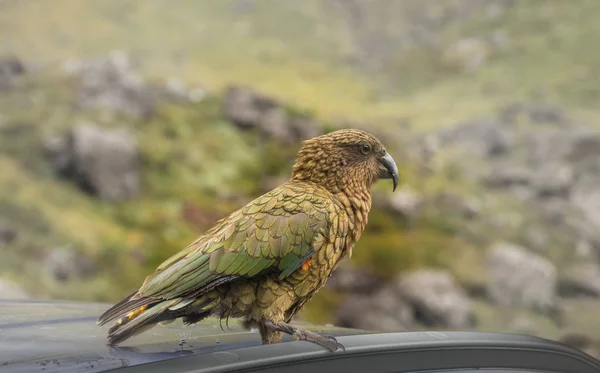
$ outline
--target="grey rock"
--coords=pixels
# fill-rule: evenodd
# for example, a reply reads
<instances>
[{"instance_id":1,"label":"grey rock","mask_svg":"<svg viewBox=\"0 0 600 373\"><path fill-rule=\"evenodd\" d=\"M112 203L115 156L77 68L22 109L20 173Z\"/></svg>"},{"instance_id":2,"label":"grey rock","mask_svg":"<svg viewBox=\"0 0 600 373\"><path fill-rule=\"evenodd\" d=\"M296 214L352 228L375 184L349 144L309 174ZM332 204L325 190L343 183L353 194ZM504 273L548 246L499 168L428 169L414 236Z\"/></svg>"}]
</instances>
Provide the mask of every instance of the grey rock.
<instances>
[{"instance_id":1,"label":"grey rock","mask_svg":"<svg viewBox=\"0 0 600 373\"><path fill-rule=\"evenodd\" d=\"M508 33L504 30L497 30L491 34L489 38L489 42L492 48L497 51L504 51L510 48L510 43Z\"/></svg>"},{"instance_id":2,"label":"grey rock","mask_svg":"<svg viewBox=\"0 0 600 373\"><path fill-rule=\"evenodd\" d=\"M273 138L285 144L290 144L319 135L319 127L313 119L305 115L293 114L276 100L259 93L248 87L242 86L229 86L225 92L223 103L224 116L230 121L242 129L257 129L260 133L269 138Z\"/></svg>"},{"instance_id":3,"label":"grey rock","mask_svg":"<svg viewBox=\"0 0 600 373\"><path fill-rule=\"evenodd\" d=\"M570 200L575 207L579 208L582 213L586 221L582 223L582 227L589 224L597 230L600 225L600 191L599 187L600 183L581 183L574 186Z\"/></svg>"},{"instance_id":4,"label":"grey rock","mask_svg":"<svg viewBox=\"0 0 600 373\"><path fill-rule=\"evenodd\" d=\"M78 76L77 101L80 108L87 109L92 108L106 110L136 117L148 117L154 112L156 99L156 90L144 82L134 71L127 55L119 51L112 51L109 56L80 61L69 61L65 66L65 71Z\"/></svg>"},{"instance_id":5,"label":"grey rock","mask_svg":"<svg viewBox=\"0 0 600 373\"><path fill-rule=\"evenodd\" d=\"M580 295L600 298L600 266L594 262L588 262L586 263L573 265L565 270L565 274L559 279L559 287L561 296L565 297L580 296Z\"/></svg>"},{"instance_id":6,"label":"grey rock","mask_svg":"<svg viewBox=\"0 0 600 373\"><path fill-rule=\"evenodd\" d=\"M251 88L244 86L228 86L224 95L223 108L224 114L227 119L242 128L253 128L257 126L260 120L263 111L270 110L278 106L275 101L264 96L256 93Z\"/></svg>"},{"instance_id":7,"label":"grey rock","mask_svg":"<svg viewBox=\"0 0 600 373\"><path fill-rule=\"evenodd\" d=\"M65 138L58 136L51 136L44 139L43 148L45 153L48 157L53 158L57 157L60 152L64 150L65 144Z\"/></svg>"},{"instance_id":8,"label":"grey rock","mask_svg":"<svg viewBox=\"0 0 600 373\"><path fill-rule=\"evenodd\" d=\"M591 242L588 241L583 239L580 239L577 243L575 247L575 253L578 258L588 259L592 259L594 254L594 251Z\"/></svg>"},{"instance_id":9,"label":"grey rock","mask_svg":"<svg viewBox=\"0 0 600 373\"><path fill-rule=\"evenodd\" d=\"M57 281L63 282L77 278L83 278L91 276L95 274L97 269L95 263L88 258L68 247L51 249L46 256L43 266L48 274Z\"/></svg>"},{"instance_id":10,"label":"grey rock","mask_svg":"<svg viewBox=\"0 0 600 373\"><path fill-rule=\"evenodd\" d=\"M11 281L3 279L0 279L0 299L29 299L30 297L28 293L21 287L15 283Z\"/></svg>"},{"instance_id":11,"label":"grey rock","mask_svg":"<svg viewBox=\"0 0 600 373\"><path fill-rule=\"evenodd\" d=\"M59 281L64 281L68 280L71 275L76 271L75 260L75 256L73 252L69 250L54 249L50 251L46 258L45 263L45 267L47 272L55 279Z\"/></svg>"},{"instance_id":12,"label":"grey rock","mask_svg":"<svg viewBox=\"0 0 600 373\"><path fill-rule=\"evenodd\" d=\"M279 139L286 143L291 143L295 140L295 136L292 132L292 128L288 122L288 116L285 109L281 106L277 106L263 111L257 124L260 130L269 137Z\"/></svg>"},{"instance_id":13,"label":"grey rock","mask_svg":"<svg viewBox=\"0 0 600 373\"><path fill-rule=\"evenodd\" d=\"M582 351L597 359L600 358L600 343L598 340L594 340L587 336L582 334L576 333L567 333L558 340L559 342L571 347Z\"/></svg>"},{"instance_id":14,"label":"grey rock","mask_svg":"<svg viewBox=\"0 0 600 373\"><path fill-rule=\"evenodd\" d=\"M465 329L475 326L476 322L473 306L465 291L458 285L452 275L448 271L434 270L423 270L401 275L395 283L395 290L412 308L417 320L428 326L461 329Z\"/></svg>"},{"instance_id":15,"label":"grey rock","mask_svg":"<svg viewBox=\"0 0 600 373\"><path fill-rule=\"evenodd\" d=\"M534 122L539 123L547 123L560 124L564 123L567 119L563 110L559 107L554 105L548 104L538 104L530 107L529 112L530 119Z\"/></svg>"},{"instance_id":16,"label":"grey rock","mask_svg":"<svg viewBox=\"0 0 600 373\"><path fill-rule=\"evenodd\" d=\"M600 254L600 175L600 132L574 121L562 106L546 103L516 102L500 109L495 117L469 121L437 133L436 153L430 165L444 165L435 172L453 171L452 175L483 186L477 190L481 201L485 201L476 222L463 224L460 234L472 234L475 239L489 244L495 240L510 240L526 246L521 249L525 256L506 254L507 258L489 256L489 284L486 290L496 302L538 309L558 318L562 302L556 298L557 286L557 268L542 257L531 258L532 253L565 258L556 264L562 274L568 263L567 258L582 257L594 262ZM568 285L569 292L591 294L591 289L583 290L581 286L590 287L589 283L579 284L576 292L573 278L568 284L561 280L561 287ZM435 208L443 210L442 205L434 204ZM523 260L522 269L516 269ZM574 253L576 247L583 248ZM501 269L493 269L497 264Z\"/></svg>"},{"instance_id":17,"label":"grey rock","mask_svg":"<svg viewBox=\"0 0 600 373\"><path fill-rule=\"evenodd\" d=\"M571 141L571 146L566 158L572 162L579 162L590 158L597 159L600 157L600 133L592 132L586 133L578 133Z\"/></svg>"},{"instance_id":18,"label":"grey rock","mask_svg":"<svg viewBox=\"0 0 600 373\"><path fill-rule=\"evenodd\" d=\"M0 56L0 92L13 88L18 82L19 77L25 74L26 70L25 66L21 60L14 56Z\"/></svg>"},{"instance_id":19,"label":"grey rock","mask_svg":"<svg viewBox=\"0 0 600 373\"><path fill-rule=\"evenodd\" d=\"M425 270L401 275L394 281L373 294L353 292L351 297L338 308L336 315L336 325L372 330L392 331L407 330L417 322L433 327L456 328L461 329L473 327L476 322L472 305L464 290L457 285L453 277L447 271Z\"/></svg>"},{"instance_id":20,"label":"grey rock","mask_svg":"<svg viewBox=\"0 0 600 373\"><path fill-rule=\"evenodd\" d=\"M530 170L524 167L505 165L498 165L490 169L485 181L488 186L496 188L506 188L516 186L528 186L531 182L532 176Z\"/></svg>"},{"instance_id":21,"label":"grey rock","mask_svg":"<svg viewBox=\"0 0 600 373\"><path fill-rule=\"evenodd\" d=\"M458 217L469 219L471 219L477 216L481 213L481 202L477 199L473 197L468 199L453 193L438 193L432 199L433 205L441 211L448 212Z\"/></svg>"},{"instance_id":22,"label":"grey rock","mask_svg":"<svg viewBox=\"0 0 600 373\"><path fill-rule=\"evenodd\" d=\"M457 69L461 71L472 72L478 69L486 63L492 54L491 47L487 41L473 37L460 40L446 49L443 55L443 60L446 65Z\"/></svg>"},{"instance_id":23,"label":"grey rock","mask_svg":"<svg viewBox=\"0 0 600 373\"><path fill-rule=\"evenodd\" d=\"M418 212L423 202L423 197L416 191L408 185L403 185L400 189L388 197L385 204L388 210L406 216L415 216Z\"/></svg>"},{"instance_id":24,"label":"grey rock","mask_svg":"<svg viewBox=\"0 0 600 373\"><path fill-rule=\"evenodd\" d=\"M516 102L503 106L498 110L498 116L501 122L510 124L514 124L519 115L523 113L525 108L524 104L519 102Z\"/></svg>"},{"instance_id":25,"label":"grey rock","mask_svg":"<svg viewBox=\"0 0 600 373\"><path fill-rule=\"evenodd\" d=\"M0 243L4 243L7 244L12 242L17 238L18 234L16 230L12 227L8 225L2 224L0 224Z\"/></svg>"},{"instance_id":26,"label":"grey rock","mask_svg":"<svg viewBox=\"0 0 600 373\"><path fill-rule=\"evenodd\" d=\"M536 172L533 174L532 186L536 191L538 197L549 197L568 198L572 186L574 182L574 172L569 166L557 164L547 164Z\"/></svg>"},{"instance_id":27,"label":"grey rock","mask_svg":"<svg viewBox=\"0 0 600 373\"><path fill-rule=\"evenodd\" d=\"M529 335L536 335L537 331L536 324L529 318L525 317L521 315L522 316L516 316L510 323L510 327L516 330L517 334L518 333Z\"/></svg>"},{"instance_id":28,"label":"grey rock","mask_svg":"<svg viewBox=\"0 0 600 373\"><path fill-rule=\"evenodd\" d=\"M527 163L532 170L538 170L545 167L551 167L555 165L572 169L573 177L577 183L584 179L588 179L592 175L600 174L600 133L580 127L574 128L567 128L551 131L543 130L537 131L529 137L527 147Z\"/></svg>"},{"instance_id":29,"label":"grey rock","mask_svg":"<svg viewBox=\"0 0 600 373\"><path fill-rule=\"evenodd\" d=\"M372 271L362 268L355 268L348 265L341 265L332 275L327 282L327 288L336 291L344 292L352 294L371 294L380 286L381 281Z\"/></svg>"},{"instance_id":30,"label":"grey rock","mask_svg":"<svg viewBox=\"0 0 600 373\"><path fill-rule=\"evenodd\" d=\"M314 119L307 115L301 114L295 114L288 123L295 141L303 140L311 138L317 136L321 134L320 128L318 124Z\"/></svg>"},{"instance_id":31,"label":"grey rock","mask_svg":"<svg viewBox=\"0 0 600 373\"><path fill-rule=\"evenodd\" d=\"M546 227L542 226L530 226L524 234L523 243L537 252L544 252L550 243L550 233Z\"/></svg>"},{"instance_id":32,"label":"grey rock","mask_svg":"<svg viewBox=\"0 0 600 373\"><path fill-rule=\"evenodd\" d=\"M458 125L457 127L450 130L440 132L440 139L442 144L450 145L460 145L464 152L487 157L498 156L507 153L514 146L514 136L510 129L503 123L496 119L487 119L477 120Z\"/></svg>"},{"instance_id":33,"label":"grey rock","mask_svg":"<svg viewBox=\"0 0 600 373\"><path fill-rule=\"evenodd\" d=\"M356 328L365 330L384 331L402 331L409 330L414 323L412 308L390 288L386 288L372 295L361 295L349 297L338 309L336 313L336 325L344 327Z\"/></svg>"},{"instance_id":34,"label":"grey rock","mask_svg":"<svg viewBox=\"0 0 600 373\"><path fill-rule=\"evenodd\" d=\"M161 96L164 96L164 98L174 101L185 102L192 102L196 103L201 101L207 96L208 92L204 87L200 86L189 88L184 81L180 79L175 77L170 77L165 83L164 90Z\"/></svg>"},{"instance_id":35,"label":"grey rock","mask_svg":"<svg viewBox=\"0 0 600 373\"><path fill-rule=\"evenodd\" d=\"M26 73L26 69L25 66L21 60L14 56L5 56L0 58L0 74L5 75L10 75L14 76L18 75L22 75Z\"/></svg>"},{"instance_id":36,"label":"grey rock","mask_svg":"<svg viewBox=\"0 0 600 373\"><path fill-rule=\"evenodd\" d=\"M106 200L123 200L133 197L138 193L139 185L139 155L136 141L129 133L120 129L104 129L91 124L82 124L71 129L67 137L64 148L60 151L55 160L55 169L61 174L76 180L82 188Z\"/></svg>"},{"instance_id":37,"label":"grey rock","mask_svg":"<svg viewBox=\"0 0 600 373\"><path fill-rule=\"evenodd\" d=\"M504 306L520 306L542 311L556 308L557 304L556 292L557 288L557 271L555 266L548 260L538 255L528 252L525 248L506 242L500 242L490 248L487 260L487 266L489 278L487 292L490 299L497 304Z\"/></svg>"},{"instance_id":38,"label":"grey rock","mask_svg":"<svg viewBox=\"0 0 600 373\"><path fill-rule=\"evenodd\" d=\"M524 136L524 141L523 152L525 153L524 162L530 169L536 170L550 163L562 163L570 151L573 135L572 131L554 130L540 129Z\"/></svg>"},{"instance_id":39,"label":"grey rock","mask_svg":"<svg viewBox=\"0 0 600 373\"><path fill-rule=\"evenodd\" d=\"M181 99L186 99L188 94L188 90L185 83L181 79L174 77L169 77L165 83L165 87L166 91L172 95Z\"/></svg>"}]
</instances>

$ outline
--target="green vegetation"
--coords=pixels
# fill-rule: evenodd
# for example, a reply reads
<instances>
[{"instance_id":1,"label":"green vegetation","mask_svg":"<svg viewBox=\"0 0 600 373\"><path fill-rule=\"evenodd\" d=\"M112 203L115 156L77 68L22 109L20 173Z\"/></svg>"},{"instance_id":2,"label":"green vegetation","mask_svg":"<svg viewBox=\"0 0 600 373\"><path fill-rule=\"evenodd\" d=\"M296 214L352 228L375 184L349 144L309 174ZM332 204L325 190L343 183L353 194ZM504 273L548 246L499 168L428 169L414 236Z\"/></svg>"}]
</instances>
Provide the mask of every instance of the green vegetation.
<instances>
[{"instance_id":1,"label":"green vegetation","mask_svg":"<svg viewBox=\"0 0 600 373\"><path fill-rule=\"evenodd\" d=\"M222 118L220 96L210 96L196 104L161 104L150 120L136 120L115 116L107 118L100 113L81 112L73 108L72 82L66 78L48 73L30 76L26 85L0 99L0 109L10 113L19 101L18 116L9 116L0 130L0 163L4 172L0 176L2 219L19 231L19 239L9 247L9 260L3 262L3 273L13 276L23 272L27 289L38 296L93 300L114 300L126 293L160 262L186 245L215 221L259 193L261 181L268 177L282 177L289 174L295 150L272 141L263 142L252 132L242 132ZM142 185L140 195L133 200L117 203L100 201L82 191L70 181L59 178L52 172L51 159L45 156L42 145L47 137L61 135L72 125L82 120L91 120L107 127L124 126L136 135L142 154ZM451 217L423 217L408 232L406 223L384 212L375 211L369 229L355 251L355 264L369 266L387 278L403 269L431 266L449 267L457 251L463 251L465 246L453 237ZM51 249L67 245L96 264L98 275L64 284L39 275L39 262ZM429 181L425 190L434 193L443 185L444 175ZM404 180L415 180L407 165L403 173Z\"/></svg>"},{"instance_id":2,"label":"green vegetation","mask_svg":"<svg viewBox=\"0 0 600 373\"><path fill-rule=\"evenodd\" d=\"M266 177L287 175L295 149L272 143L262 144L252 132L242 132L224 120L220 112L220 91L231 82L245 84L290 104L290 110L310 110L326 128L346 119L378 129L407 122L411 130L427 132L487 114L506 104L529 99L545 100L567 105L578 115L595 118L600 80L594 69L600 61L600 49L594 47L600 30L598 1L519 1L496 19L486 19L481 8L469 19L441 24L438 31L439 46L412 44L406 48L391 48L390 56L376 73L345 62L361 52L342 12L325 9L320 0L303 0L301 9L278 1L258 1L255 10L234 17L234 0L180 1L171 5L159 0L106 1L76 0L2 2L0 14L0 53L13 53L34 66L24 85L0 97L0 223L9 223L19 231L19 238L3 251L0 271L5 277L18 278L35 296L90 300L115 301L130 291L161 261L187 244L216 220L256 195ZM387 278L400 270L430 266L450 268L464 285L482 286L484 226L472 237L458 236L457 227L465 223L461 217L427 208L412 224L382 211L373 212L368 230L354 251L353 264L370 266ZM137 199L120 203L101 202L87 195L70 182L55 177L41 145L50 136L59 136L80 120L90 120L105 126L125 127L135 134L142 152L142 189ZM130 52L145 77L158 82L175 75L191 85L205 85L213 94L197 104L161 104L156 114L146 121L75 109L72 82L60 72L59 65L68 59L104 55L115 49ZM478 194L478 186L467 184L453 171L451 155L437 159L439 166L433 176L421 177L408 161L399 160L402 180L427 196L444 192L464 196ZM487 37L494 31L506 32L507 49L496 51L473 73L461 72L443 62L444 50L465 37ZM40 274L40 264L49 249L69 245L95 263L98 273L77 281L57 282ZM382 1L368 8L366 21L382 35L397 37L405 32L412 13L424 2L394 1L394 12L383 9L392 2ZM324 290L305 313L310 320L326 322L338 297ZM478 315L492 315L483 305ZM497 211L509 208L499 200ZM551 254L558 261L561 253Z\"/></svg>"},{"instance_id":3,"label":"green vegetation","mask_svg":"<svg viewBox=\"0 0 600 373\"><path fill-rule=\"evenodd\" d=\"M377 125L405 118L415 129L431 129L486 114L505 103L543 95L546 99L566 103L585 112L593 112L600 85L594 73L600 54L593 46L600 27L596 21L597 5L594 0L563 1L559 0L517 2L496 18L487 17L485 5L474 7L474 14L468 18L434 22L430 26L439 46L401 43L381 46L389 56L378 72L360 73L342 60L362 55L357 41L360 36L349 25L349 16L343 7L332 7L319 0L307 0L296 6L274 0L259 1L251 12L236 11L236 0L181 1L168 5L158 0L132 0L125 4L121 1L61 0L50 2L36 0L25 2L6 2L0 15L3 38L0 49L41 63L52 63L74 57L105 54L114 49L130 51L139 59L145 75L157 77L177 76L192 84L203 84L217 91L230 81L248 84L267 94L279 97L292 104L312 108L321 118L340 118L369 121ZM461 1L430 3L411 1L392 2L379 0L364 9L365 26L380 36L396 40L407 35L415 14L444 14L444 10L459 8ZM487 37L496 30L506 32L507 50L494 52L482 68L471 74L458 72L442 63L445 48L464 37Z\"/></svg>"}]
</instances>

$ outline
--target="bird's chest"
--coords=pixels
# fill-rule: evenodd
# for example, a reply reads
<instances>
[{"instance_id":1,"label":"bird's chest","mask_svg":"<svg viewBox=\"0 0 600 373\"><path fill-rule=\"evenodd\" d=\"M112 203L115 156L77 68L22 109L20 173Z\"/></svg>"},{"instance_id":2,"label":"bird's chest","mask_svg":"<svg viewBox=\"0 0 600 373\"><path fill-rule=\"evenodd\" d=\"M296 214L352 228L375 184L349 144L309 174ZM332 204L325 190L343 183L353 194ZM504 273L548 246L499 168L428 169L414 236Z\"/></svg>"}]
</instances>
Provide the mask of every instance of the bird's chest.
<instances>
[{"instance_id":1,"label":"bird's chest","mask_svg":"<svg viewBox=\"0 0 600 373\"><path fill-rule=\"evenodd\" d=\"M294 289L295 294L299 297L304 297L312 295L324 285L340 262L352 249L360 234L349 229L351 221L342 218L339 226L335 226L335 231L332 229L324 235L322 243L316 249L309 261L308 261L290 276L289 280Z\"/></svg>"},{"instance_id":2,"label":"bird's chest","mask_svg":"<svg viewBox=\"0 0 600 373\"><path fill-rule=\"evenodd\" d=\"M271 312L275 309L286 313L286 319L293 317L303 306L314 295L323 287L330 276L344 257L349 255L355 243L360 237L366 223L366 217L357 218L346 215L345 211L338 211L336 216L330 215L330 223L328 229L317 236L313 242L314 252L310 259L302 265L283 281L270 278L265 278L263 283L259 286L258 296L263 312ZM276 303L281 306L273 307Z\"/></svg>"},{"instance_id":3,"label":"bird's chest","mask_svg":"<svg viewBox=\"0 0 600 373\"><path fill-rule=\"evenodd\" d=\"M310 297L326 284L327 280L343 257L343 252L331 250L328 255L326 250L315 252L310 260L292 274L287 280L293 291L295 298L303 298Z\"/></svg>"}]
</instances>

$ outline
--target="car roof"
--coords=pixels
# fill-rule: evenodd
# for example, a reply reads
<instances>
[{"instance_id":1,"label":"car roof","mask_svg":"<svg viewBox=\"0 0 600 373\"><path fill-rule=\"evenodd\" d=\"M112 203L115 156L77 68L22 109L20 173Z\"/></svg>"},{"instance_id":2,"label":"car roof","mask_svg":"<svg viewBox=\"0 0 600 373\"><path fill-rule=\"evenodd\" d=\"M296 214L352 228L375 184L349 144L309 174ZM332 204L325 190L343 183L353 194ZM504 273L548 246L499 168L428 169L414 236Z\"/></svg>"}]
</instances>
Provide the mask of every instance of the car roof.
<instances>
[{"instance_id":1,"label":"car roof","mask_svg":"<svg viewBox=\"0 0 600 373\"><path fill-rule=\"evenodd\" d=\"M95 324L98 316L110 306L109 304L66 301L0 300L0 371L28 372L34 370L48 372L54 369L61 371L69 367L71 371L101 372L117 368L193 355L203 354L260 345L260 338L256 330L244 330L236 320L231 320L228 327L223 321L222 330L218 319L210 318L191 326L185 326L179 321L163 326L158 326L128 340L117 347L106 346L106 337L109 326L100 327ZM367 333L362 331L324 326L320 327L305 323L302 327L336 336Z\"/></svg>"},{"instance_id":2,"label":"car roof","mask_svg":"<svg viewBox=\"0 0 600 373\"><path fill-rule=\"evenodd\" d=\"M531 336L474 332L426 332L378 333L302 323L295 323L312 330L335 336L346 347L346 351L329 352L311 343L295 342L261 346L258 332L241 329L236 323L222 331L217 320L209 319L192 326L184 326L179 322L157 327L132 338L119 347L107 347L105 340L108 327L96 327L96 318L111 305L94 303L46 301L14 301L0 300L0 371L9 373L24 372L103 372L116 369L125 372L190 372L205 373L253 371L285 373L290 372L329 372L342 370L346 373L359 372L413 372L466 368L497 368L493 372L518 372L515 368L528 369L528 372L600 373L600 362L590 356L559 343ZM469 371L462 369L454 373Z\"/></svg>"}]
</instances>

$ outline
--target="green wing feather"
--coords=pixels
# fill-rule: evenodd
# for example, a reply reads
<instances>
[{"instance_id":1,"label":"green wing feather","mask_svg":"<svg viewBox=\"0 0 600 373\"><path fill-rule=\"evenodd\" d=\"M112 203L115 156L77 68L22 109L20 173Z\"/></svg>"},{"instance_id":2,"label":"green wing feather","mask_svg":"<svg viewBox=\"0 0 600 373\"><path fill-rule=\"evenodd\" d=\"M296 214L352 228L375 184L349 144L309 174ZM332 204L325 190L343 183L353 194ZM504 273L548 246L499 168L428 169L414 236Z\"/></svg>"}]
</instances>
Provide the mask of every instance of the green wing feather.
<instances>
[{"instance_id":1,"label":"green wing feather","mask_svg":"<svg viewBox=\"0 0 600 373\"><path fill-rule=\"evenodd\" d=\"M328 195L320 194L314 190L307 190L285 184L258 198L219 222L196 241L161 264L154 273L147 278L136 296L168 299L184 296L198 296L210 289L211 284L239 278L251 278L269 271L275 272L281 280L287 277L302 265L312 254L318 248L314 246L315 238L326 231L328 224L325 213Z\"/></svg>"}]
</instances>

